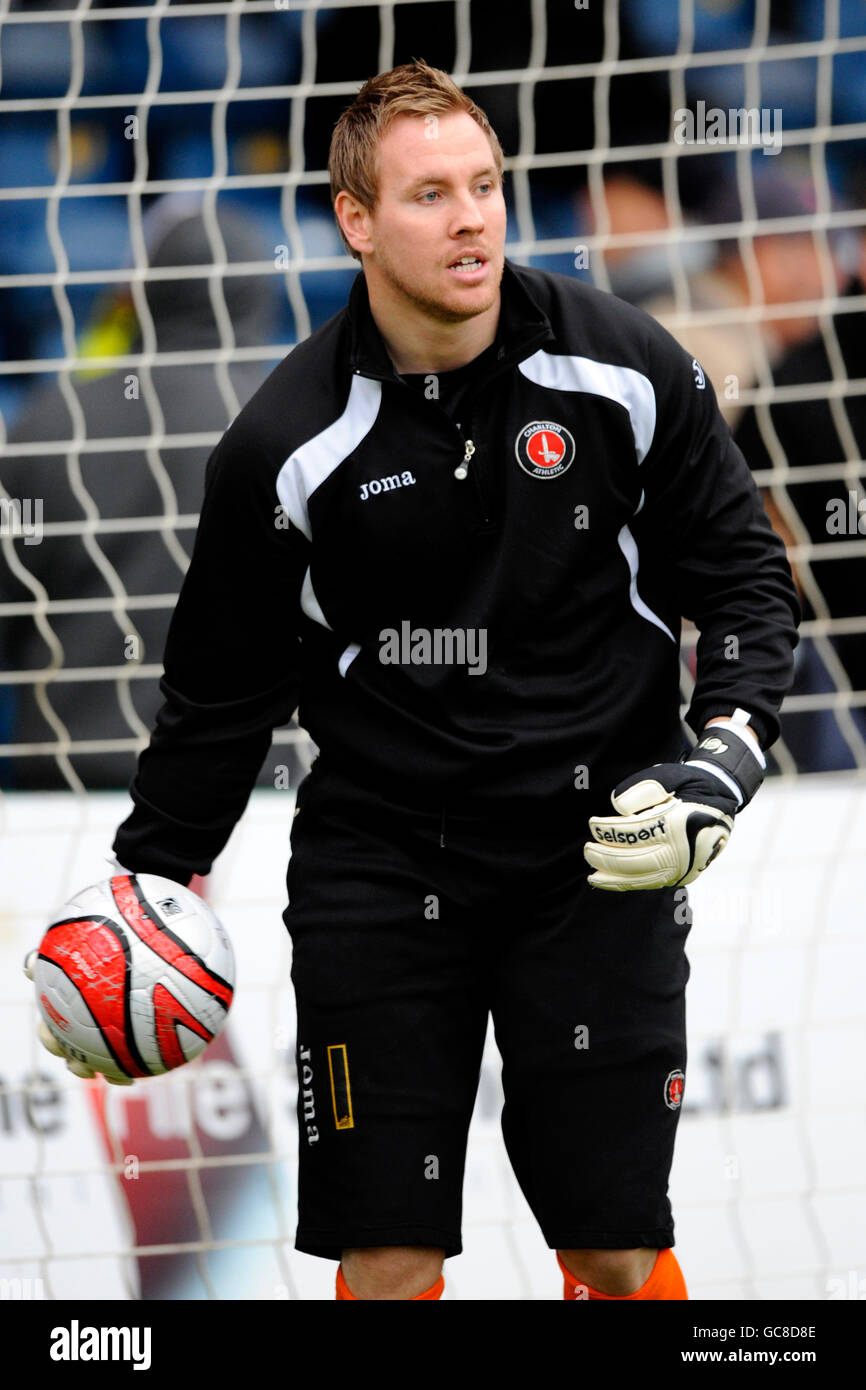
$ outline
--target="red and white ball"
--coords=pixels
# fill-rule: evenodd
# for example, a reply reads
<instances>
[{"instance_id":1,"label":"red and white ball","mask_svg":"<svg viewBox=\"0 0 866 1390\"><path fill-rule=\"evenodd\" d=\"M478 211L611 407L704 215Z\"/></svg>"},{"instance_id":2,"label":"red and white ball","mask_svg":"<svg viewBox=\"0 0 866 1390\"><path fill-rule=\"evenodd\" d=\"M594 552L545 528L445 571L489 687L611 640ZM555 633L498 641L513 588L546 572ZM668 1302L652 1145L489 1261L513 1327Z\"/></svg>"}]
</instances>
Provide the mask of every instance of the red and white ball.
<instances>
[{"instance_id":1,"label":"red and white ball","mask_svg":"<svg viewBox=\"0 0 866 1390\"><path fill-rule=\"evenodd\" d=\"M179 884L155 875L120 874L88 887L71 899L47 928L31 966L40 1016L66 1058L116 1080L154 1076L176 1068L195 1058L223 1028L232 999L235 974L234 958L230 940L219 920L200 896Z\"/></svg>"}]
</instances>

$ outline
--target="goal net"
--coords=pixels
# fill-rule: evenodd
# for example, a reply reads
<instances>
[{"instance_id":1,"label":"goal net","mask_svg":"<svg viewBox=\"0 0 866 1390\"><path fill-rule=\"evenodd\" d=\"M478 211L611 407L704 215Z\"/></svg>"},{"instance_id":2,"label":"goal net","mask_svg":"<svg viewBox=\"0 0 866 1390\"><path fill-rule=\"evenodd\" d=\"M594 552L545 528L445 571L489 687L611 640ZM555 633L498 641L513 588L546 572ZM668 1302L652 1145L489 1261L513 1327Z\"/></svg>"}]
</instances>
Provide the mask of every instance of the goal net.
<instances>
[{"instance_id":1,"label":"goal net","mask_svg":"<svg viewBox=\"0 0 866 1390\"><path fill-rule=\"evenodd\" d=\"M214 872L209 891L239 953L239 989L226 1035L195 1065L124 1092L76 1081L36 1046L33 995L19 968L52 911L83 884L108 875L104 857L129 804L125 791L157 708L162 643L194 537L206 458L230 421L275 363L341 307L357 268L345 254L330 213L326 159L333 122L367 76L419 55L451 72L488 113L506 152L510 258L586 280L649 309L683 342L713 386L789 550L805 612L797 671L767 783L717 866L692 892L689 1077L672 1183L680 1255L694 1298L864 1298L864 1125L860 1111L866 1017L856 981L865 963L858 869L866 846L866 610L864 606L866 386L866 34L861 5L694 0L654 7L632 0L513 0L507 11L485 0L407 0L394 4L266 0L123 4L6 3L0 5L0 621L0 781L3 997L0 1075L0 1297L182 1298L330 1298L333 1266L294 1252L296 1076L289 945L280 922L294 793L313 753L303 729L278 729L248 810ZM499 1131L499 1058L490 1038L473 1122L465 1183L465 1254L447 1266L449 1297L556 1298L558 1274L509 1170ZM693 686L695 632L683 627L683 706Z\"/></svg>"}]
</instances>

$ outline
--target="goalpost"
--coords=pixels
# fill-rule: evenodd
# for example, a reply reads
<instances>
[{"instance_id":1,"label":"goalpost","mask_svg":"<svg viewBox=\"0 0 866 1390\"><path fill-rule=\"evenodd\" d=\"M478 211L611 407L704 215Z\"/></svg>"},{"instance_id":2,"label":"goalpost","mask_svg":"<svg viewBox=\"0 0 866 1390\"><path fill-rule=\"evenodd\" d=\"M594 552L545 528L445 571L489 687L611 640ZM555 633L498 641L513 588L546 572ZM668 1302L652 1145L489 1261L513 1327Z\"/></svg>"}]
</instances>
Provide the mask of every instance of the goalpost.
<instances>
[{"instance_id":1,"label":"goalpost","mask_svg":"<svg viewBox=\"0 0 866 1390\"><path fill-rule=\"evenodd\" d=\"M691 890L688 1082L672 1182L679 1254L694 1298L866 1298L866 1128L859 1108L866 1054L862 874L866 843L866 691L854 685L837 639L866 638L866 607L840 615L822 576L866 557L863 445L854 417L866 380L849 372L839 325L866 311L866 296L839 283L866 229L862 198L838 196L840 164L863 165L866 120L838 104L847 62L866 54L866 34L850 31L847 6L827 0L820 32L773 33L769 0L755 0L748 26L723 46L699 0L679 0L671 34L651 32L632 4L519 2L510 13L518 38L496 46L469 0L358 4L353 0L211 0L198 4L0 6L0 238L5 358L0 364L0 624L39 664L0 659L0 959L3 975L0 1063L0 1298L332 1298L333 1266L293 1251L296 1145L290 948L280 921L294 790L312 752L302 729L280 730L249 808L212 875L211 896L238 953L238 990L226 1036L182 1072L122 1091L77 1081L37 1046L32 992L20 968L48 916L71 892L109 872L104 858L128 804L122 777L100 782L96 767L129 768L147 738L146 710L161 669L153 638L171 611L193 538L203 461L257 378L340 305L354 269L327 214L327 175L320 157L336 115L369 73L405 59L406 36L429 12L430 51L481 104L502 112L509 188L509 255L620 291L635 268L652 268L667 324L676 335L744 330L756 370L735 388L737 408L753 413L766 456L755 474L786 533L810 616L801 628L812 678L787 699L770 777L712 871ZM448 1298L557 1298L561 1281L510 1172L499 1132L499 1061L490 1037L466 1161L464 1255L446 1266ZM811 236L820 284L815 294L762 303L763 165L774 165L774 73L785 63L808 65L812 115L781 131L781 159L795 154L813 193L809 208L771 213L774 234ZM686 195L692 170L717 155L711 112L757 111L758 123L727 145L739 206L730 216L698 217ZM775 381L765 326L811 319L830 369L824 379L785 385ZM837 457L807 466L788 456L772 408L809 399L827 410L838 435ZM156 198L196 198L205 252L181 263L156 259ZM198 282L209 310L207 345L163 338L153 296L168 304ZM737 245L749 302L710 305L694 288L719 242ZM185 427L166 396L167 371L208 374L212 415ZM257 338L242 328L237 287L264 282L275 291L272 328ZM829 482L845 516L818 538L801 511L804 485ZM611 189L653 167L650 221L621 221ZM54 382L66 424L18 437L37 388ZM114 382L134 424L95 428L89 387ZM695 75L731 74L742 71L744 100L695 102ZM668 102L665 127L622 121L622 92ZM147 504L133 511L100 468L146 480ZM127 579L132 547L151 544L156 587ZM63 582L72 553L97 577L85 594ZM690 698L694 633L684 632L683 702ZM76 724L87 704L112 710L104 728ZM87 620L101 621L99 649L81 642ZM248 219L251 241L238 234L227 209ZM32 691L33 724L15 722Z\"/></svg>"}]
</instances>

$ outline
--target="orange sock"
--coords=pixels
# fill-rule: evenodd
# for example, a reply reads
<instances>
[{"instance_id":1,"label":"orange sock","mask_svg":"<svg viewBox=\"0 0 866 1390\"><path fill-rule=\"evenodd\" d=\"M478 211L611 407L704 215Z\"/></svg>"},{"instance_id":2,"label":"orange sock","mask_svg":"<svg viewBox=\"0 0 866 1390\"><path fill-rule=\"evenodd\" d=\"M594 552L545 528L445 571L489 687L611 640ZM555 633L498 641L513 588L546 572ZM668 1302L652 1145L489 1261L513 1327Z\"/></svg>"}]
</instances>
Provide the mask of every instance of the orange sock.
<instances>
[{"instance_id":1,"label":"orange sock","mask_svg":"<svg viewBox=\"0 0 866 1390\"><path fill-rule=\"evenodd\" d=\"M594 1289L581 1282L568 1270L557 1255L557 1259L564 1278L564 1291L563 1296L565 1300L607 1300L611 1301L650 1300L688 1300L686 1285L679 1265L671 1248L659 1250L655 1264L646 1282L635 1292L625 1295L611 1295Z\"/></svg>"},{"instance_id":2,"label":"orange sock","mask_svg":"<svg viewBox=\"0 0 866 1390\"><path fill-rule=\"evenodd\" d=\"M336 1283L336 1301L346 1300L358 1301L348 1288L342 1273L342 1266L340 1265L337 1270ZM440 1300L444 1289L444 1277L440 1276L436 1283L429 1289L416 1296L410 1301L431 1300Z\"/></svg>"}]
</instances>

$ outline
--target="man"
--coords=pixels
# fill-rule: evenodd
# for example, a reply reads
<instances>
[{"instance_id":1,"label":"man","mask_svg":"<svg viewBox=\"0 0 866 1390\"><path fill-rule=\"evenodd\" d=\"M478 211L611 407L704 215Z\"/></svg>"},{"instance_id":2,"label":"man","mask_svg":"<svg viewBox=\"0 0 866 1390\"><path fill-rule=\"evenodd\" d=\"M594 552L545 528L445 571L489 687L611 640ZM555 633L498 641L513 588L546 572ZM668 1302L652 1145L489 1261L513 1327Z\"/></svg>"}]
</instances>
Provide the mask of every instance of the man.
<instances>
[{"instance_id":1,"label":"man","mask_svg":"<svg viewBox=\"0 0 866 1390\"><path fill-rule=\"evenodd\" d=\"M345 310L292 352L240 414L211 457L196 547L166 642L164 706L132 787L135 808L113 846L126 869L186 879L208 871L242 812L274 727L295 710L321 751L298 796L289 879L300 1086L299 1249L337 1260L340 1299L438 1299L443 1257L459 1253L464 1153L490 1011L504 1063L503 1135L520 1185L563 1269L566 1298L685 1299L666 1188L684 1082L685 889L727 840L736 812L756 790L790 672L797 606L787 563L701 371L649 317L589 288L505 263L501 149L483 114L443 73L417 61L369 81L335 127L330 160L335 211L345 243L363 266ZM701 627L700 670L688 722L720 725L681 763L677 631L682 612ZM591 882L579 854L590 816L593 834Z\"/></svg>"}]
</instances>

